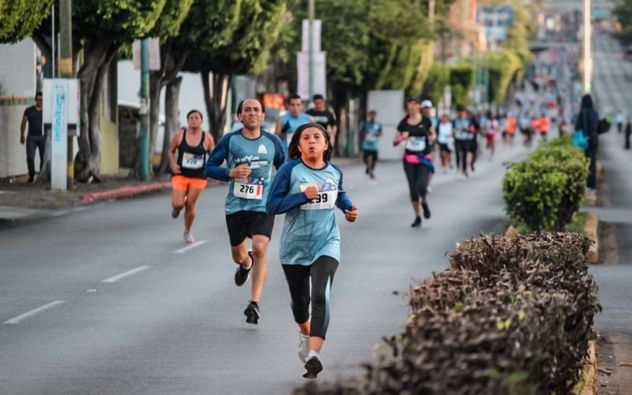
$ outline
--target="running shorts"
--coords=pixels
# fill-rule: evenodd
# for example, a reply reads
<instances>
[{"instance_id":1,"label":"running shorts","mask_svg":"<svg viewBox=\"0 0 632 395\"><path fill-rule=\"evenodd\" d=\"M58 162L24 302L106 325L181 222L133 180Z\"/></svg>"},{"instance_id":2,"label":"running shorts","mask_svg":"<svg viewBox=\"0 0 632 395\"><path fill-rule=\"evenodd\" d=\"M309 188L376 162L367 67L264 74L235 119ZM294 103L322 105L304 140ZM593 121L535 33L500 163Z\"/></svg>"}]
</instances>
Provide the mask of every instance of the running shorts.
<instances>
[{"instance_id":1,"label":"running shorts","mask_svg":"<svg viewBox=\"0 0 632 395\"><path fill-rule=\"evenodd\" d=\"M207 178L197 178L189 177L181 175L174 175L171 180L172 188L179 191L186 191L190 189L197 189L202 190L206 188L207 184Z\"/></svg>"},{"instance_id":2,"label":"running shorts","mask_svg":"<svg viewBox=\"0 0 632 395\"><path fill-rule=\"evenodd\" d=\"M365 161L370 157L372 157L374 162L376 162L378 159L378 151L364 150L363 151L363 158Z\"/></svg>"},{"instance_id":3,"label":"running shorts","mask_svg":"<svg viewBox=\"0 0 632 395\"><path fill-rule=\"evenodd\" d=\"M247 237L251 238L255 235L267 236L270 240L274 224L274 216L264 212L248 211L240 211L232 214L226 215L226 222L231 246L237 246L243 242Z\"/></svg>"}]
</instances>

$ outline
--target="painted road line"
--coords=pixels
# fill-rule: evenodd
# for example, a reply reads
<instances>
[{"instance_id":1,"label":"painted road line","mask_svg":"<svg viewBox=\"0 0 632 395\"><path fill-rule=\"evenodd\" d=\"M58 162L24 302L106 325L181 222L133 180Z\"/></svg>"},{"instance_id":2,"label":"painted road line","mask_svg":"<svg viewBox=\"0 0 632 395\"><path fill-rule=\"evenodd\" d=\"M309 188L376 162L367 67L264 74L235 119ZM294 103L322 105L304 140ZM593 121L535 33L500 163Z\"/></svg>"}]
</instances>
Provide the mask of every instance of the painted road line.
<instances>
[{"instance_id":1,"label":"painted road line","mask_svg":"<svg viewBox=\"0 0 632 395\"><path fill-rule=\"evenodd\" d=\"M32 316L49 309L64 303L64 301L57 300L44 305L11 319L4 322L3 324L18 324L22 321Z\"/></svg>"},{"instance_id":2,"label":"painted road line","mask_svg":"<svg viewBox=\"0 0 632 395\"><path fill-rule=\"evenodd\" d=\"M175 254L181 254L191 250L200 246L207 243L207 241L205 240L200 240L188 246L181 248L172 252Z\"/></svg>"},{"instance_id":3,"label":"painted road line","mask_svg":"<svg viewBox=\"0 0 632 395\"><path fill-rule=\"evenodd\" d=\"M102 283L114 283L124 278L135 274L145 270L149 268L149 266L141 266L126 272L122 273L109 278L102 281Z\"/></svg>"}]
</instances>

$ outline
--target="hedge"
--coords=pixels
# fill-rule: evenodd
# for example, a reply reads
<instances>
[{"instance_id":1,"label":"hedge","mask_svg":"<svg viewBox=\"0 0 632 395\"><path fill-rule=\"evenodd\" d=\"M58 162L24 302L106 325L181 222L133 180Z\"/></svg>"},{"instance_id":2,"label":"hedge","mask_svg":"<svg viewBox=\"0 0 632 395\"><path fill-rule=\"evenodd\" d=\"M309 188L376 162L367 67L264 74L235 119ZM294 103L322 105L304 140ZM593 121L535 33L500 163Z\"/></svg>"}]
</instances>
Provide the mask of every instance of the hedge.
<instances>
[{"instance_id":1,"label":"hedge","mask_svg":"<svg viewBox=\"0 0 632 395\"><path fill-rule=\"evenodd\" d=\"M596 284L589 274L585 258L590 244L589 238L575 234L550 234L521 235L512 240L497 236L484 236L462 243L449 255L450 268L411 288L410 302L412 313L403 333L385 340L389 353L374 363L365 365L365 376L360 380L317 384L309 383L295 390L294 394L358 395L397 394L569 394L580 378L580 370L592 333L593 317L599 310Z\"/></svg>"},{"instance_id":2,"label":"hedge","mask_svg":"<svg viewBox=\"0 0 632 395\"><path fill-rule=\"evenodd\" d=\"M588 161L581 150L566 144L567 140L563 140L539 147L523 162L505 164L508 169L502 181L503 196L507 206L506 210L514 227L525 226L531 231L563 231L574 215L579 209L585 193L585 187L588 174Z\"/></svg>"}]
</instances>

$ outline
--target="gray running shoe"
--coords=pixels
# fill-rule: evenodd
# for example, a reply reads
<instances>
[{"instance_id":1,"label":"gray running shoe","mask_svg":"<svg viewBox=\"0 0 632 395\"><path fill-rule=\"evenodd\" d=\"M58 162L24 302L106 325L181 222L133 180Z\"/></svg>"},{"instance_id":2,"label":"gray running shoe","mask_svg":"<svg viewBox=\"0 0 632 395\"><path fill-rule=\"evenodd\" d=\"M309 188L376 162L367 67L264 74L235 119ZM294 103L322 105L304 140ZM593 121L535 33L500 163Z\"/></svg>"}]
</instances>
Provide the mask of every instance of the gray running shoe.
<instances>
[{"instance_id":1,"label":"gray running shoe","mask_svg":"<svg viewBox=\"0 0 632 395\"><path fill-rule=\"evenodd\" d=\"M304 363L310 350L309 347L309 336L303 334L299 332L299 337L298 356L300 361Z\"/></svg>"},{"instance_id":2,"label":"gray running shoe","mask_svg":"<svg viewBox=\"0 0 632 395\"><path fill-rule=\"evenodd\" d=\"M189 231L185 231L183 235L183 237L184 241L188 244L191 244L195 242L195 240L191 232Z\"/></svg>"}]
</instances>

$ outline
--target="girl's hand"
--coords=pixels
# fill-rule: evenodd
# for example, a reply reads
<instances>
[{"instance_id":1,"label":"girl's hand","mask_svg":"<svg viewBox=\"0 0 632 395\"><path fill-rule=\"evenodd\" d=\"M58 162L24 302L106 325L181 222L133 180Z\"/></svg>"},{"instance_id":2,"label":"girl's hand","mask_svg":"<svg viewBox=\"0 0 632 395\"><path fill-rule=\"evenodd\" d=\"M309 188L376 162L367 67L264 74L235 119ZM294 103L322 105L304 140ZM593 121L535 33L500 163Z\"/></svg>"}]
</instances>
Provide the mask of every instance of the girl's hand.
<instances>
[{"instance_id":1,"label":"girl's hand","mask_svg":"<svg viewBox=\"0 0 632 395\"><path fill-rule=\"evenodd\" d=\"M352 206L352 208L344 212L345 216L345 219L349 222L355 222L359 215L359 214L358 210L356 206Z\"/></svg>"},{"instance_id":2,"label":"girl's hand","mask_svg":"<svg viewBox=\"0 0 632 395\"><path fill-rule=\"evenodd\" d=\"M177 175L181 173L181 169L179 165L177 164L171 164L171 168L172 172L173 175Z\"/></svg>"},{"instance_id":3,"label":"girl's hand","mask_svg":"<svg viewBox=\"0 0 632 395\"><path fill-rule=\"evenodd\" d=\"M318 194L318 186L314 185L310 185L312 186L307 187L304 192L305 195L310 201L317 198Z\"/></svg>"},{"instance_id":4,"label":"girl's hand","mask_svg":"<svg viewBox=\"0 0 632 395\"><path fill-rule=\"evenodd\" d=\"M394 137L393 144L393 146L396 146L400 144L404 139L403 134L399 132L397 132Z\"/></svg>"}]
</instances>

